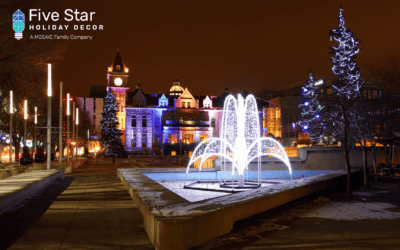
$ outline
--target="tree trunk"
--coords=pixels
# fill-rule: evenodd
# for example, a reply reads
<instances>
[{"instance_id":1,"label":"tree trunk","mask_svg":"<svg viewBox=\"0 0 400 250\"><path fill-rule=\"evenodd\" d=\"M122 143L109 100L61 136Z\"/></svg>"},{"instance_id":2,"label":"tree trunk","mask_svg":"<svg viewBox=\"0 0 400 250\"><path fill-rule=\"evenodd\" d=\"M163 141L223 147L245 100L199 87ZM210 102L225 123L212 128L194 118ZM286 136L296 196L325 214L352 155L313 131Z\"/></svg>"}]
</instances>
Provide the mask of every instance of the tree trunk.
<instances>
[{"instance_id":1,"label":"tree trunk","mask_svg":"<svg viewBox=\"0 0 400 250\"><path fill-rule=\"evenodd\" d=\"M349 152L347 150L347 142L346 142L344 147L345 155L345 159L347 175L347 195L349 199L352 199L352 185L351 170L349 158Z\"/></svg>"},{"instance_id":2,"label":"tree trunk","mask_svg":"<svg viewBox=\"0 0 400 250\"><path fill-rule=\"evenodd\" d=\"M376 152L374 152L374 147L371 149L373 157L374 171L374 178L376 182L377 180L377 162L376 164L377 159L377 155L379 151L379 149L375 147Z\"/></svg>"},{"instance_id":3,"label":"tree trunk","mask_svg":"<svg viewBox=\"0 0 400 250\"><path fill-rule=\"evenodd\" d=\"M348 142L348 123L346 113L344 109L344 135L343 140L345 157L347 176L347 195L349 199L352 199L352 182L351 169L349 157Z\"/></svg>"},{"instance_id":4,"label":"tree trunk","mask_svg":"<svg viewBox=\"0 0 400 250\"><path fill-rule=\"evenodd\" d=\"M364 187L369 188L368 177L368 172L369 174L368 168L367 153L367 149L364 147L362 147L363 151L364 167L363 165L364 179Z\"/></svg>"},{"instance_id":5,"label":"tree trunk","mask_svg":"<svg viewBox=\"0 0 400 250\"><path fill-rule=\"evenodd\" d=\"M14 134L13 137L13 141L15 149L15 161L18 161L19 159L19 153L20 147L21 137L18 139Z\"/></svg>"}]
</instances>

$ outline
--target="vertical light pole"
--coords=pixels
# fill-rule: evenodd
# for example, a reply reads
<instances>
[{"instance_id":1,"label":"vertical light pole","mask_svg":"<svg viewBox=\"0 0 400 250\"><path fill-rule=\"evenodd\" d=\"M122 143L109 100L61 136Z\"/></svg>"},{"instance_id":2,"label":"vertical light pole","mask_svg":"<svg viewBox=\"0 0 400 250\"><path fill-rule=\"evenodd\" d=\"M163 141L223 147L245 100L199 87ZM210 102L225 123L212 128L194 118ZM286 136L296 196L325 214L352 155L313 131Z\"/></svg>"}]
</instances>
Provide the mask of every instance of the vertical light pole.
<instances>
[{"instance_id":1,"label":"vertical light pole","mask_svg":"<svg viewBox=\"0 0 400 250\"><path fill-rule=\"evenodd\" d=\"M73 144L75 140L74 141L75 131L75 102L73 102L73 107L72 122L72 145L73 143L72 152L72 160L76 159L75 158L75 145Z\"/></svg>"},{"instance_id":2,"label":"vertical light pole","mask_svg":"<svg viewBox=\"0 0 400 250\"><path fill-rule=\"evenodd\" d=\"M26 130L27 114L27 100L25 100L24 103L24 147L26 147Z\"/></svg>"},{"instance_id":3,"label":"vertical light pole","mask_svg":"<svg viewBox=\"0 0 400 250\"><path fill-rule=\"evenodd\" d=\"M51 64L48 64L48 99L47 126L47 170L50 170L51 168L51 104L52 90L51 86L52 86Z\"/></svg>"},{"instance_id":4,"label":"vertical light pole","mask_svg":"<svg viewBox=\"0 0 400 250\"><path fill-rule=\"evenodd\" d=\"M37 150L36 152L37 148L36 149L37 145L37 107L35 107L35 120L34 118L35 125L35 129L34 144L34 152L36 155Z\"/></svg>"},{"instance_id":5,"label":"vertical light pole","mask_svg":"<svg viewBox=\"0 0 400 250\"><path fill-rule=\"evenodd\" d=\"M13 126L13 91L10 91L10 133L9 138L10 136L9 153L9 161L11 164L12 160L12 146L13 138L12 140Z\"/></svg>"},{"instance_id":6,"label":"vertical light pole","mask_svg":"<svg viewBox=\"0 0 400 250\"><path fill-rule=\"evenodd\" d=\"M62 98L63 90L63 83L61 80L60 85L60 106L59 123L59 167L61 167L62 161L63 152L62 147L62 131L63 133L62 128L62 114L63 102Z\"/></svg>"},{"instance_id":7,"label":"vertical light pole","mask_svg":"<svg viewBox=\"0 0 400 250\"><path fill-rule=\"evenodd\" d=\"M70 147L69 142L69 124L70 108L70 95L68 92L67 97L67 101L66 99L67 105L66 104L67 108L66 113L67 115L67 163L69 163L69 145Z\"/></svg>"},{"instance_id":8,"label":"vertical light pole","mask_svg":"<svg viewBox=\"0 0 400 250\"><path fill-rule=\"evenodd\" d=\"M88 154L87 155L85 150L85 156L88 157L89 155L89 145L90 141L89 143L90 133L88 128L87 137L87 150Z\"/></svg>"},{"instance_id":9,"label":"vertical light pole","mask_svg":"<svg viewBox=\"0 0 400 250\"><path fill-rule=\"evenodd\" d=\"M78 139L78 133L79 117L79 110L80 109L76 108L76 134L75 138L76 152L76 158L78 158L78 149L77 145Z\"/></svg>"}]
</instances>

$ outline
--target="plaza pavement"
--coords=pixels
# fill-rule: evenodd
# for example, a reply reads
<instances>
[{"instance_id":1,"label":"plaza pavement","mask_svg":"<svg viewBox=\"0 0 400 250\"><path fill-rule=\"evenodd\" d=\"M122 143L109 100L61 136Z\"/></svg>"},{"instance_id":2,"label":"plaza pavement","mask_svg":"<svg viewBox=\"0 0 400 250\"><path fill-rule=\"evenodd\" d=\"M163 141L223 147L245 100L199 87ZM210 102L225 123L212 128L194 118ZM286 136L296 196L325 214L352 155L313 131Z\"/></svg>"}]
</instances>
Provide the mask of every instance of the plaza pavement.
<instances>
[{"instance_id":1,"label":"plaza pavement","mask_svg":"<svg viewBox=\"0 0 400 250\"><path fill-rule=\"evenodd\" d=\"M97 162L91 161L45 190L12 211L0 217L0 229L1 233L0 249L150 249L154 249L143 227L143 216L116 175L117 168L126 167L158 167L162 164L172 167L178 167L170 162L159 162L155 163L148 159L118 159L115 166L111 164L111 159L101 159ZM348 201L344 193L321 193L295 201L236 223L233 230L227 234L199 245L191 250L232 249L366 249L400 249L400 190L395 183L387 183L382 186L374 182L371 189L358 188L354 193L355 200ZM317 202L312 202L321 195L329 199L322 198Z\"/></svg>"}]
</instances>

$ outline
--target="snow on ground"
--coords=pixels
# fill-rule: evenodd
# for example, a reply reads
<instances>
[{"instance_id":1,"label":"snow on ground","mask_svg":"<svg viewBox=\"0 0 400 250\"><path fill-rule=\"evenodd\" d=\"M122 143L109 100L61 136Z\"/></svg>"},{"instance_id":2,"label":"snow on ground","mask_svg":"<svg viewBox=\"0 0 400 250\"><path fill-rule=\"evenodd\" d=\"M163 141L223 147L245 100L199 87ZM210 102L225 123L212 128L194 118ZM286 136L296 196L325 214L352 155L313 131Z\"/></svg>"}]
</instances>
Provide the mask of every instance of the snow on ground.
<instances>
[{"instance_id":1,"label":"snow on ground","mask_svg":"<svg viewBox=\"0 0 400 250\"><path fill-rule=\"evenodd\" d=\"M319 207L315 210L303 216L304 217L313 217L330 219L339 220L350 220L373 219L395 219L400 218L400 212L397 206L388 203L372 202L331 202L323 205ZM398 212L395 212L396 208ZM395 211L390 211L393 209Z\"/></svg>"}]
</instances>

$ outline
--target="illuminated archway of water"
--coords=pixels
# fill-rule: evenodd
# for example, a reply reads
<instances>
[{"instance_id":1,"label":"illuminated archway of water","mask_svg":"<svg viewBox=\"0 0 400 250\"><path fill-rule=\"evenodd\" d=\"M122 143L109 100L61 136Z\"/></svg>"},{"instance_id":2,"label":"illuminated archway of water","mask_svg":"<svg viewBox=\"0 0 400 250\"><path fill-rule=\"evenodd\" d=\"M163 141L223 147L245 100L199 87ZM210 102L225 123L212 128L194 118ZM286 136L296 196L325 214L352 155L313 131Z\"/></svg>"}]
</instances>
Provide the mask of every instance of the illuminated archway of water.
<instances>
[{"instance_id":1,"label":"illuminated archway of water","mask_svg":"<svg viewBox=\"0 0 400 250\"><path fill-rule=\"evenodd\" d=\"M272 138L265 137L261 137L260 124L256 100L253 95L248 95L245 100L239 93L237 100L232 94L226 97L224 105L220 130L220 138L215 137L204 140L197 146L192 155L186 170L185 187L188 172L191 165L196 161L200 160L199 174L204 163L208 158L217 156L221 158L223 170L226 174L226 162L231 163L231 178L223 177L223 183L226 183L232 179L232 188L234 187L233 180L236 171L238 178L236 188L243 188L246 186L245 177L245 171L248 171L248 165L257 158L258 166L257 188L261 185L261 157L270 155L279 159L287 166L291 177L292 171L289 160L285 151L281 144Z\"/></svg>"}]
</instances>

